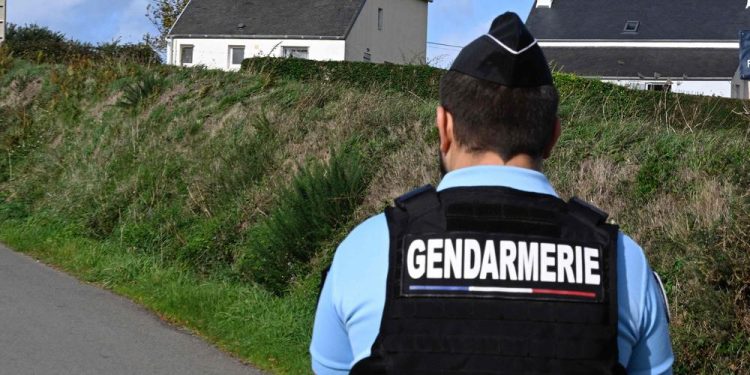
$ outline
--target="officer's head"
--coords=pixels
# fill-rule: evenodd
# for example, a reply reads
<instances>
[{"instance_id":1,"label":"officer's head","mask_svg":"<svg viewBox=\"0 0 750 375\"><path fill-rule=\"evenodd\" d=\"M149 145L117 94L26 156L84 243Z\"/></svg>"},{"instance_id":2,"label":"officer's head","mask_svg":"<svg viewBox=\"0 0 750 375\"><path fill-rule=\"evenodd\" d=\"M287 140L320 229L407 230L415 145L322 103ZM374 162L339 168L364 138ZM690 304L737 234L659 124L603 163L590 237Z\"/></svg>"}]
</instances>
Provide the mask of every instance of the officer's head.
<instances>
[{"instance_id":1,"label":"officer's head","mask_svg":"<svg viewBox=\"0 0 750 375\"><path fill-rule=\"evenodd\" d=\"M506 164L539 168L542 160L548 157L560 133L560 127L557 115L559 99L547 62L541 50L518 16L512 13L506 13L495 19L489 33L482 36L464 48L441 82L440 93L441 104L437 112L437 125L440 133L443 167L450 170L475 164Z\"/></svg>"}]
</instances>

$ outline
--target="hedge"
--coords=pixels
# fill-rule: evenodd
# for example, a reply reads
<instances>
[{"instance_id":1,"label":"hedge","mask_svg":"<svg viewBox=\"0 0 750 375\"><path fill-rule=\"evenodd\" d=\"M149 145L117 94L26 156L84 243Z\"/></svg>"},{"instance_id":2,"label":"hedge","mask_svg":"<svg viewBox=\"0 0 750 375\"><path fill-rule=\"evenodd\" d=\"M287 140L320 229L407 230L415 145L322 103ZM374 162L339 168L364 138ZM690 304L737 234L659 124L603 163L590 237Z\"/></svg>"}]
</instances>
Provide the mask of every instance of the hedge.
<instances>
[{"instance_id":1,"label":"hedge","mask_svg":"<svg viewBox=\"0 0 750 375\"><path fill-rule=\"evenodd\" d=\"M348 83L359 87L366 88L377 86L400 92L411 93L421 98L438 98L440 79L445 71L424 65L409 65L377 64L362 62L350 62L316 61L301 59L262 57L244 60L242 66L243 70L258 73L269 73L273 75L290 79L303 81L314 80L322 80Z\"/></svg>"},{"instance_id":2,"label":"hedge","mask_svg":"<svg viewBox=\"0 0 750 375\"><path fill-rule=\"evenodd\" d=\"M649 116L649 114L664 113L671 115L666 121L671 126L689 126L699 119L712 118L713 122L701 125L715 128L730 127L738 123L748 123L747 109L740 100L727 100L717 97L686 95L658 92L645 92L564 73L554 73L555 83L563 98L573 95L584 101L601 103L610 110L636 116ZM425 99L439 99L440 80L445 70L422 65L409 65L377 64L362 62L316 61L303 59L261 57L247 59L242 63L243 70L255 73L268 73L274 76L301 81L319 80L341 82L364 88L379 86L390 90L412 94Z\"/></svg>"},{"instance_id":3,"label":"hedge","mask_svg":"<svg viewBox=\"0 0 750 375\"><path fill-rule=\"evenodd\" d=\"M161 63L161 57L151 48L145 44L121 44L117 41L95 45L66 38L64 34L34 24L21 26L9 24L6 37L6 41L3 45L4 51L16 57L41 63L68 63L80 60L98 60L114 59L127 61L145 65Z\"/></svg>"}]
</instances>

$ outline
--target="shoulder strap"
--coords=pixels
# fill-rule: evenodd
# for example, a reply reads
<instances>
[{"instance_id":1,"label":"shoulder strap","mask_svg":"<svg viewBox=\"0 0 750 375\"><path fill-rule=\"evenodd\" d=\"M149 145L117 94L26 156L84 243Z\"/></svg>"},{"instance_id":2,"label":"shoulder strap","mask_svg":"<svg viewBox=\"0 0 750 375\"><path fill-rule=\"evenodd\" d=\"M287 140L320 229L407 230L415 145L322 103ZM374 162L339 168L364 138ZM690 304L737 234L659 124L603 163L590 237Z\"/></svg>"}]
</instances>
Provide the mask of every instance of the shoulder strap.
<instances>
[{"instance_id":1,"label":"shoulder strap","mask_svg":"<svg viewBox=\"0 0 750 375\"><path fill-rule=\"evenodd\" d=\"M568 209L570 213L577 216L582 217L596 225L605 224L609 214L594 206L574 196L568 203Z\"/></svg>"},{"instance_id":2,"label":"shoulder strap","mask_svg":"<svg viewBox=\"0 0 750 375\"><path fill-rule=\"evenodd\" d=\"M439 207L440 207L440 201L436 189L431 185L425 185L396 198L395 202L396 206L404 210L408 211L411 217L417 217L422 215Z\"/></svg>"},{"instance_id":3,"label":"shoulder strap","mask_svg":"<svg viewBox=\"0 0 750 375\"><path fill-rule=\"evenodd\" d=\"M395 202L396 208L402 210L408 217L408 224L418 224L410 229L422 232L433 231L441 231L445 230L446 224L445 216L439 194L432 185L425 185L406 194L396 199Z\"/></svg>"}]
</instances>

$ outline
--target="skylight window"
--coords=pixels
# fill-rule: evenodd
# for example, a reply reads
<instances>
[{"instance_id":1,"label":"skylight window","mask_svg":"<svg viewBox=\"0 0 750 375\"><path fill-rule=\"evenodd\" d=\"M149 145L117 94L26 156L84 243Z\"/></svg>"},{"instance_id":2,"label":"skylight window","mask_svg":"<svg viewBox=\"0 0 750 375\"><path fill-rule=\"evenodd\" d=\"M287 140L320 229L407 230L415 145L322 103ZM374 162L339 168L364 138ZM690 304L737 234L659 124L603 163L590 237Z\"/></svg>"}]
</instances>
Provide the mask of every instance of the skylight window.
<instances>
[{"instance_id":1,"label":"skylight window","mask_svg":"<svg viewBox=\"0 0 750 375\"><path fill-rule=\"evenodd\" d=\"M623 31L626 32L631 32L633 33L638 31L640 23L639 21L626 21Z\"/></svg>"}]
</instances>

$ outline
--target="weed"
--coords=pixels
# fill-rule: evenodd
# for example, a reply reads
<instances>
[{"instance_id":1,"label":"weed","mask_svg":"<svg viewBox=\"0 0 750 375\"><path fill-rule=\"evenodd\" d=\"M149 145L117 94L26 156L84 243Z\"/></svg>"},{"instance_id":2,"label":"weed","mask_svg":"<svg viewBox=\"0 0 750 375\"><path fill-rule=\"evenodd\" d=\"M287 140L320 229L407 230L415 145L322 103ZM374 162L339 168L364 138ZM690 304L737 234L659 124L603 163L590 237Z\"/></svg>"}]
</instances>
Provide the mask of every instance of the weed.
<instances>
[{"instance_id":1,"label":"weed","mask_svg":"<svg viewBox=\"0 0 750 375\"><path fill-rule=\"evenodd\" d=\"M288 189L281 192L277 198L279 203L266 220L260 223L250 231L247 251L239 266L245 275L276 293L283 293L292 281L305 275L309 268L307 264L325 240L348 222L356 207L362 199L369 180L369 169L356 143L352 143L334 152L327 165L313 160L299 172Z\"/></svg>"},{"instance_id":2,"label":"weed","mask_svg":"<svg viewBox=\"0 0 750 375\"><path fill-rule=\"evenodd\" d=\"M145 74L136 81L124 87L122 96L118 103L119 106L131 110L136 108L158 93L158 92L164 85L165 81L156 74Z\"/></svg>"}]
</instances>

